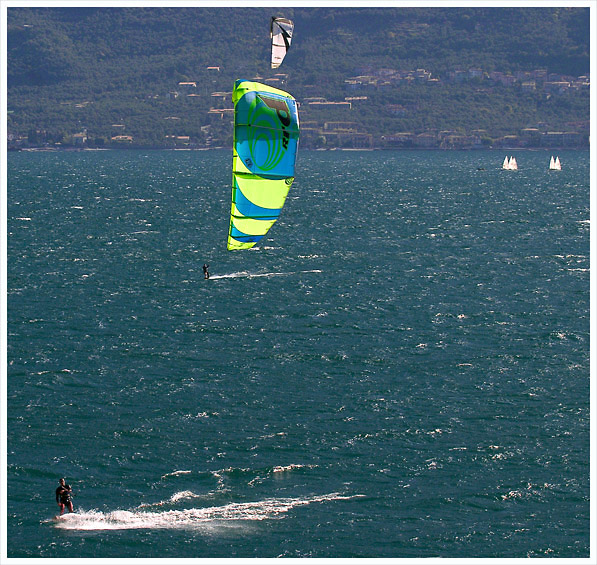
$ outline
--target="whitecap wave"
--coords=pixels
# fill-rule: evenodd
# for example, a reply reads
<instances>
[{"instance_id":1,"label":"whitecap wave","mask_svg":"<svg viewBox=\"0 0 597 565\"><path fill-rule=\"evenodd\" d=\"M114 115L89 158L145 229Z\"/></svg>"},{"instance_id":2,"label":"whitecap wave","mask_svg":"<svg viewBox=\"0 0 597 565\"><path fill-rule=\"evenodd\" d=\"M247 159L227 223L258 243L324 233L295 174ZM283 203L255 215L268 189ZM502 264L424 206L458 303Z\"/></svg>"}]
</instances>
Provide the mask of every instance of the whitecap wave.
<instances>
[{"instance_id":1,"label":"whitecap wave","mask_svg":"<svg viewBox=\"0 0 597 565\"><path fill-rule=\"evenodd\" d=\"M161 477L163 479L167 477L176 476L187 474L191 474L193 472L190 470L175 470L175 471L168 473L167 473Z\"/></svg>"},{"instance_id":2,"label":"whitecap wave","mask_svg":"<svg viewBox=\"0 0 597 565\"><path fill-rule=\"evenodd\" d=\"M317 467L316 465L308 464L289 464L291 465L281 466L276 466L272 469L273 473L279 473L288 472L296 469L307 468L313 468Z\"/></svg>"},{"instance_id":3,"label":"whitecap wave","mask_svg":"<svg viewBox=\"0 0 597 565\"><path fill-rule=\"evenodd\" d=\"M187 490L174 493L169 499L153 503L143 503L139 505L138 509L156 507L173 504L183 500L189 500L195 498L207 498L211 496L211 493L207 495L197 494Z\"/></svg>"}]
</instances>

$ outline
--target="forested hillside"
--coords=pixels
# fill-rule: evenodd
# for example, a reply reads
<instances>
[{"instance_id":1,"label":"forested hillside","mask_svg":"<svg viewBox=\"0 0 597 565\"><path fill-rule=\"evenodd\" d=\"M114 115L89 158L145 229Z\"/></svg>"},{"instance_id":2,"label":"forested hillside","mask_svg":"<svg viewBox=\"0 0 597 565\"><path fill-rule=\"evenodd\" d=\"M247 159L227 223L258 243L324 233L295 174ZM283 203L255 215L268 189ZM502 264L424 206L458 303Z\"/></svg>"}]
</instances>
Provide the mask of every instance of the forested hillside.
<instances>
[{"instance_id":1,"label":"forested hillside","mask_svg":"<svg viewBox=\"0 0 597 565\"><path fill-rule=\"evenodd\" d=\"M589 99L589 9L582 8L93 8L8 8L8 132L12 145L57 144L155 146L213 146L230 144L232 134L229 96L235 78L260 78L289 91L299 100L304 146L443 146L486 146L498 144L546 144L548 131L570 134L550 141L581 146L588 141ZM296 21L292 47L280 69L269 69L269 22L271 15L282 15Z\"/></svg>"}]
</instances>

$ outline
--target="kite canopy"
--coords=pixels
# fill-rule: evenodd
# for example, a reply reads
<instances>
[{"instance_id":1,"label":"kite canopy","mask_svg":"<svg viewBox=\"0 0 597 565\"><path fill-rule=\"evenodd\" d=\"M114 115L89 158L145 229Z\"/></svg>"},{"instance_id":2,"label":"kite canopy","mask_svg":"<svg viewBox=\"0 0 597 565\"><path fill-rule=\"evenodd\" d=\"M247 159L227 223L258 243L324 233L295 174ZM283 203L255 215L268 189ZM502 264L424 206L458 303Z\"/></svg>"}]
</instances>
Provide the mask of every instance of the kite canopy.
<instances>
[{"instance_id":1,"label":"kite canopy","mask_svg":"<svg viewBox=\"0 0 597 565\"><path fill-rule=\"evenodd\" d=\"M235 107L234 120L233 169L231 215L227 249L250 249L265 235L278 218L293 180L299 133L298 113L295 99L284 91L252 81L236 80L232 98Z\"/></svg>"},{"instance_id":2,"label":"kite canopy","mask_svg":"<svg viewBox=\"0 0 597 565\"><path fill-rule=\"evenodd\" d=\"M276 68L280 66L286 54L290 47L294 26L293 22L285 18L272 17L271 22L271 38L272 42L271 49L271 68Z\"/></svg>"}]
</instances>

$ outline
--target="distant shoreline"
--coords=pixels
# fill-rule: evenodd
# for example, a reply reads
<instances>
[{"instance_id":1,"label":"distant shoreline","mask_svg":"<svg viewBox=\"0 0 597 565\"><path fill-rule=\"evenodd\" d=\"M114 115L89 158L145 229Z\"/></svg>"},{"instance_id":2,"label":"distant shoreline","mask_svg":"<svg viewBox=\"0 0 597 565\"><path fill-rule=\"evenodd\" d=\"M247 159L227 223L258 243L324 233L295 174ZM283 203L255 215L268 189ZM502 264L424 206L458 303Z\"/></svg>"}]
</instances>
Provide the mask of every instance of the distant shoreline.
<instances>
[{"instance_id":1,"label":"distant shoreline","mask_svg":"<svg viewBox=\"0 0 597 565\"><path fill-rule=\"evenodd\" d=\"M581 147L577 146L569 147L556 146L544 147L513 147L509 146L497 147L464 148L414 147L387 147L365 148L341 148L337 147L327 148L300 148L301 152L305 151L318 152L332 152L336 151L349 152L372 152L376 151L405 152L423 151L428 152L475 152L498 151L519 152L523 151L536 152L543 151L547 152L554 151L590 151L591 145ZM207 151L223 151L232 150L232 148L223 147L195 148L175 148L163 147L124 146L120 147L90 148L62 147L38 147L16 148L7 148L7 152L84 152L107 151L133 151L137 150L148 151L190 151L194 152Z\"/></svg>"}]
</instances>

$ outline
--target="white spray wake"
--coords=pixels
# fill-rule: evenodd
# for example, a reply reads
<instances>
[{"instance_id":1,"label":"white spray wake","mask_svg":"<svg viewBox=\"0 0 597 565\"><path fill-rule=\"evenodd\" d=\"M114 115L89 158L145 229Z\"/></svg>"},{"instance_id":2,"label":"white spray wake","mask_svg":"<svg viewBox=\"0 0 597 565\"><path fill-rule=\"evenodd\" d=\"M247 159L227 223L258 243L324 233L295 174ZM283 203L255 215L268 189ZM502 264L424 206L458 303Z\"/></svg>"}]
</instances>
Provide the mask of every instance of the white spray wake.
<instances>
[{"instance_id":1,"label":"white spray wake","mask_svg":"<svg viewBox=\"0 0 597 565\"><path fill-rule=\"evenodd\" d=\"M189 529L198 528L220 521L255 521L278 518L294 508L320 502L351 499L355 497L332 493L308 498L283 498L241 503L232 503L221 506L154 512L137 509L129 510L117 510L105 513L97 510L83 511L65 515L56 522L56 527L71 530L112 530L135 529ZM175 494L170 500L199 497L185 490L178 498Z\"/></svg>"},{"instance_id":2,"label":"white spray wake","mask_svg":"<svg viewBox=\"0 0 597 565\"><path fill-rule=\"evenodd\" d=\"M263 277L286 276L302 273L321 273L321 270L302 270L304 271L290 272L281 272L259 273L249 273L248 271L244 271L227 274L219 275L211 275L210 280L222 279L231 278L254 278Z\"/></svg>"}]
</instances>

